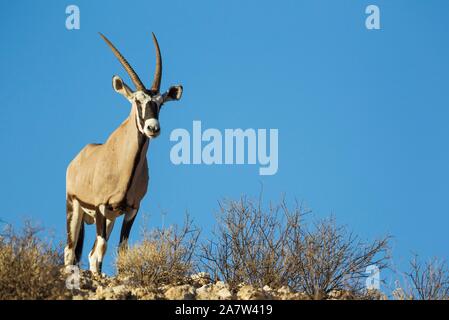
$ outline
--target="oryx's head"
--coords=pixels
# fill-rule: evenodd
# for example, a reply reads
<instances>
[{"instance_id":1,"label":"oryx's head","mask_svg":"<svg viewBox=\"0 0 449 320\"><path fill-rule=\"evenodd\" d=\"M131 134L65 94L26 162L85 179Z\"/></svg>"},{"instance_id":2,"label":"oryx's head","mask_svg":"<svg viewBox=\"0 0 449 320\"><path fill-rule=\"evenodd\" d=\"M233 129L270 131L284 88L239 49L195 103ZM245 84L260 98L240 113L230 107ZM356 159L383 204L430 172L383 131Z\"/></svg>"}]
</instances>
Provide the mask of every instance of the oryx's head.
<instances>
[{"instance_id":1,"label":"oryx's head","mask_svg":"<svg viewBox=\"0 0 449 320\"><path fill-rule=\"evenodd\" d=\"M156 66L154 78L152 85L150 89L146 89L144 85L136 73L127 61L108 39L100 33L100 36L104 39L127 72L135 86L136 90L132 91L123 81L119 76L115 75L112 80L112 84L115 91L126 97L131 103L133 108L135 108L136 124L140 132L149 138L156 138L160 133L159 113L162 106L165 102L173 100L180 100L183 89L180 85L171 87L164 93L160 93L160 88L162 73L162 60L158 42L153 33L153 41L156 48Z\"/></svg>"}]
</instances>

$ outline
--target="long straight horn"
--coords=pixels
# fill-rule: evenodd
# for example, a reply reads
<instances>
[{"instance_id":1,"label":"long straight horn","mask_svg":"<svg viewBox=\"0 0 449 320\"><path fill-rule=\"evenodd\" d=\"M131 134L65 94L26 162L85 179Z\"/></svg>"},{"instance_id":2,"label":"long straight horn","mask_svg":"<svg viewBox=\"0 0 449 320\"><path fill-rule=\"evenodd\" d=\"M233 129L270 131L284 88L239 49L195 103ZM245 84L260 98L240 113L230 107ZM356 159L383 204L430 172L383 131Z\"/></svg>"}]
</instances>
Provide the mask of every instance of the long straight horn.
<instances>
[{"instance_id":1,"label":"long straight horn","mask_svg":"<svg viewBox=\"0 0 449 320\"><path fill-rule=\"evenodd\" d=\"M153 40L156 50L156 65L153 83L151 89L153 91L159 92L160 90L161 81L162 73L162 60L160 50L157 39L154 33L152 33Z\"/></svg>"},{"instance_id":2,"label":"long straight horn","mask_svg":"<svg viewBox=\"0 0 449 320\"><path fill-rule=\"evenodd\" d=\"M99 33L100 35L103 39L108 45L111 49L114 54L122 65L130 77L136 88L136 90L145 90L145 86L144 85L140 79L137 74L127 61L115 47L102 33Z\"/></svg>"}]
</instances>

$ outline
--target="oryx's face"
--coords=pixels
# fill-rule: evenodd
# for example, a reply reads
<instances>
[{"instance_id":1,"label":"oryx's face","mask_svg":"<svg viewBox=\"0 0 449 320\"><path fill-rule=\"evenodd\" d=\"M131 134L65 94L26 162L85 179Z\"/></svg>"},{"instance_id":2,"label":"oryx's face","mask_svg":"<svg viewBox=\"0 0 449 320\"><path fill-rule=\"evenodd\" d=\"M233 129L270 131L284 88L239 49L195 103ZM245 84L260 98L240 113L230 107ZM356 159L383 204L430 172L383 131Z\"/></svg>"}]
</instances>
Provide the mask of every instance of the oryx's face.
<instances>
[{"instance_id":1,"label":"oryx's face","mask_svg":"<svg viewBox=\"0 0 449 320\"><path fill-rule=\"evenodd\" d=\"M133 98L132 102L136 112L136 122L140 132L144 134L149 138L156 138L160 133L159 112L163 102L163 98L160 94L156 94L152 95L150 93L146 93L142 91L138 91L133 94Z\"/></svg>"},{"instance_id":2,"label":"oryx's face","mask_svg":"<svg viewBox=\"0 0 449 320\"><path fill-rule=\"evenodd\" d=\"M151 89L146 89L145 87L135 72L126 60L107 38L100 34L112 50L131 78L136 87L136 91L132 91L123 81L120 77L114 75L112 83L114 90L126 97L131 104L135 115L136 125L140 133L149 138L156 138L160 133L159 113L163 104L168 101L177 100L181 98L183 89L181 85L171 87L164 93L160 94L160 87L162 72L162 61L158 43L153 33L153 39L156 49L156 71Z\"/></svg>"},{"instance_id":3,"label":"oryx's face","mask_svg":"<svg viewBox=\"0 0 449 320\"><path fill-rule=\"evenodd\" d=\"M126 97L132 105L133 110L134 108L135 119L138 130L148 138L156 138L160 133L161 128L159 120L159 114L162 107L165 102L180 99L182 94L182 86L173 86L166 92L162 94L147 90L138 90L134 92L124 83L120 77L114 75L113 80L113 86L116 91Z\"/></svg>"}]
</instances>

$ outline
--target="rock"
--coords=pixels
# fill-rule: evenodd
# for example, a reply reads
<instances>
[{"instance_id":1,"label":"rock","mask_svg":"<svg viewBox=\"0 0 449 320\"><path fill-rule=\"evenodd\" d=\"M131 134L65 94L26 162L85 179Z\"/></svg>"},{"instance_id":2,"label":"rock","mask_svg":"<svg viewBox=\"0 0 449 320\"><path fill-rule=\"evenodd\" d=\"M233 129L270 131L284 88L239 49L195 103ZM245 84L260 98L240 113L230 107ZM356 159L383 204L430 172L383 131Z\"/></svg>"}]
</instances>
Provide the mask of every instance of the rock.
<instances>
[{"instance_id":1,"label":"rock","mask_svg":"<svg viewBox=\"0 0 449 320\"><path fill-rule=\"evenodd\" d=\"M140 287L135 288L131 289L131 297L132 295L135 299L142 300L158 300L166 298L163 294L156 289L145 287L146 288Z\"/></svg>"},{"instance_id":2,"label":"rock","mask_svg":"<svg viewBox=\"0 0 449 320\"><path fill-rule=\"evenodd\" d=\"M197 300L207 300L214 299L213 296L212 291L213 293L213 285L211 284L206 284L196 290L196 296Z\"/></svg>"},{"instance_id":3,"label":"rock","mask_svg":"<svg viewBox=\"0 0 449 320\"><path fill-rule=\"evenodd\" d=\"M289 286L284 286L280 288L275 287L273 288L268 285L258 288L242 283L236 287L235 291L231 289L229 285L223 281L211 282L210 273L202 272L185 277L180 283L175 283L163 285L159 287L149 285L144 287L139 283L133 282L130 278L119 276L121 275L110 277L103 275L93 274L88 271L80 270L80 285L79 289L67 290L64 299L81 300L117 300L128 299L151 300L161 299L180 300L188 300L192 299L205 300L229 300L233 299L252 300L278 299L281 300L304 300L312 298L303 293L293 291ZM362 298L351 292L343 290L335 290L319 298L338 299L386 299L387 297L378 292L367 292ZM395 295L403 298L403 294L397 290Z\"/></svg>"},{"instance_id":4,"label":"rock","mask_svg":"<svg viewBox=\"0 0 449 320\"><path fill-rule=\"evenodd\" d=\"M222 282L217 282L217 284L207 284L201 287L196 290L196 298L199 300L228 300L232 299L232 294L230 291L229 286L226 285Z\"/></svg>"},{"instance_id":5,"label":"rock","mask_svg":"<svg viewBox=\"0 0 449 320\"><path fill-rule=\"evenodd\" d=\"M273 290L271 293L275 299L282 300L307 300L308 298L306 294L294 292L290 287L286 286L282 286L282 287L276 290Z\"/></svg>"},{"instance_id":6,"label":"rock","mask_svg":"<svg viewBox=\"0 0 449 320\"><path fill-rule=\"evenodd\" d=\"M262 289L266 292L272 292L271 286L270 288L268 285L265 285Z\"/></svg>"},{"instance_id":7,"label":"rock","mask_svg":"<svg viewBox=\"0 0 449 320\"><path fill-rule=\"evenodd\" d=\"M267 293L262 290L258 290L253 287L254 286L248 285L243 285L245 286L241 287L237 294L237 298L243 300L263 300L271 298L267 295Z\"/></svg>"},{"instance_id":8,"label":"rock","mask_svg":"<svg viewBox=\"0 0 449 320\"><path fill-rule=\"evenodd\" d=\"M280 300L289 300L290 297L293 293L289 286L283 286L282 287L276 290L275 293L276 297Z\"/></svg>"},{"instance_id":9,"label":"rock","mask_svg":"<svg viewBox=\"0 0 449 320\"><path fill-rule=\"evenodd\" d=\"M94 292L90 292L87 298L89 300L99 300L97 297L96 293Z\"/></svg>"},{"instance_id":10,"label":"rock","mask_svg":"<svg viewBox=\"0 0 449 320\"><path fill-rule=\"evenodd\" d=\"M148 292L148 293L138 298L140 300L161 300L165 298L163 295L156 293L152 292Z\"/></svg>"},{"instance_id":11,"label":"rock","mask_svg":"<svg viewBox=\"0 0 449 320\"><path fill-rule=\"evenodd\" d=\"M200 272L196 274L190 276L190 279L193 285L197 287L200 287L205 285L211 283L211 278L209 273L204 272Z\"/></svg>"},{"instance_id":12,"label":"rock","mask_svg":"<svg viewBox=\"0 0 449 320\"><path fill-rule=\"evenodd\" d=\"M95 291L96 289L96 287L94 283L91 278L82 277L80 280L80 289L82 290Z\"/></svg>"},{"instance_id":13,"label":"rock","mask_svg":"<svg viewBox=\"0 0 449 320\"><path fill-rule=\"evenodd\" d=\"M227 288L223 288L216 292L216 299L221 300L231 300L233 296L229 289Z\"/></svg>"},{"instance_id":14,"label":"rock","mask_svg":"<svg viewBox=\"0 0 449 320\"><path fill-rule=\"evenodd\" d=\"M122 300L127 299L131 297L131 291L127 286L123 285L118 285L111 288L114 294L114 298L117 299Z\"/></svg>"},{"instance_id":15,"label":"rock","mask_svg":"<svg viewBox=\"0 0 449 320\"><path fill-rule=\"evenodd\" d=\"M375 289L368 289L365 294L365 299L374 300L388 300L388 297L379 290Z\"/></svg>"},{"instance_id":16,"label":"rock","mask_svg":"<svg viewBox=\"0 0 449 320\"><path fill-rule=\"evenodd\" d=\"M343 292L342 290L338 290L334 289L335 290L332 290L328 293L327 298L330 300L337 300L341 298L343 294Z\"/></svg>"},{"instance_id":17,"label":"rock","mask_svg":"<svg viewBox=\"0 0 449 320\"><path fill-rule=\"evenodd\" d=\"M119 286L112 287L112 292L113 290L114 294L118 295L129 292L131 290L127 290L126 286L124 285L117 285Z\"/></svg>"},{"instance_id":18,"label":"rock","mask_svg":"<svg viewBox=\"0 0 449 320\"><path fill-rule=\"evenodd\" d=\"M351 291L334 289L335 290L330 291L327 295L323 294L323 296L325 299L332 300L350 300L355 299L355 296Z\"/></svg>"},{"instance_id":19,"label":"rock","mask_svg":"<svg viewBox=\"0 0 449 320\"><path fill-rule=\"evenodd\" d=\"M292 291L290 287L286 286L282 286L281 288L277 289L277 292L280 294L288 294L292 293Z\"/></svg>"},{"instance_id":20,"label":"rock","mask_svg":"<svg viewBox=\"0 0 449 320\"><path fill-rule=\"evenodd\" d=\"M216 299L223 300L228 300L232 299L232 294L230 290L229 285L224 283L223 281L217 281L213 286L213 291L215 295Z\"/></svg>"},{"instance_id":21,"label":"rock","mask_svg":"<svg viewBox=\"0 0 449 320\"><path fill-rule=\"evenodd\" d=\"M95 293L95 297L96 299L105 300L123 300L131 298L131 291L127 287L123 285L119 285L119 286L110 287L98 286L96 291Z\"/></svg>"},{"instance_id":22,"label":"rock","mask_svg":"<svg viewBox=\"0 0 449 320\"><path fill-rule=\"evenodd\" d=\"M96 299L103 300L113 300L115 295L114 294L113 289L108 287L98 286L96 292Z\"/></svg>"},{"instance_id":23,"label":"rock","mask_svg":"<svg viewBox=\"0 0 449 320\"><path fill-rule=\"evenodd\" d=\"M191 285L180 285L169 288L165 293L165 297L170 300L191 300L195 299L195 288Z\"/></svg>"},{"instance_id":24,"label":"rock","mask_svg":"<svg viewBox=\"0 0 449 320\"><path fill-rule=\"evenodd\" d=\"M229 286L225 283L222 281L218 281L214 284L214 288L216 288L218 290L225 288L229 288Z\"/></svg>"}]
</instances>

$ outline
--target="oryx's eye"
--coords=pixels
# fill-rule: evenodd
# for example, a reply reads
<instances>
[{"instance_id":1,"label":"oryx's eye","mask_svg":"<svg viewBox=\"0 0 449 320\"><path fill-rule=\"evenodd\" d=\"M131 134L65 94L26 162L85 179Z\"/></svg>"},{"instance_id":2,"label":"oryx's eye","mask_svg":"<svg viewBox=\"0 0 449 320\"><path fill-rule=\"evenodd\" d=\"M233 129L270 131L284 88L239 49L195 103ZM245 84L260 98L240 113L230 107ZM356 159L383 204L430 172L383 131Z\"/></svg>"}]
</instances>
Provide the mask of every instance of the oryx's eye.
<instances>
[{"instance_id":1,"label":"oryx's eye","mask_svg":"<svg viewBox=\"0 0 449 320\"><path fill-rule=\"evenodd\" d=\"M162 104L162 99L160 95L155 95L157 96L153 96L152 99L158 107L159 109Z\"/></svg>"}]
</instances>

